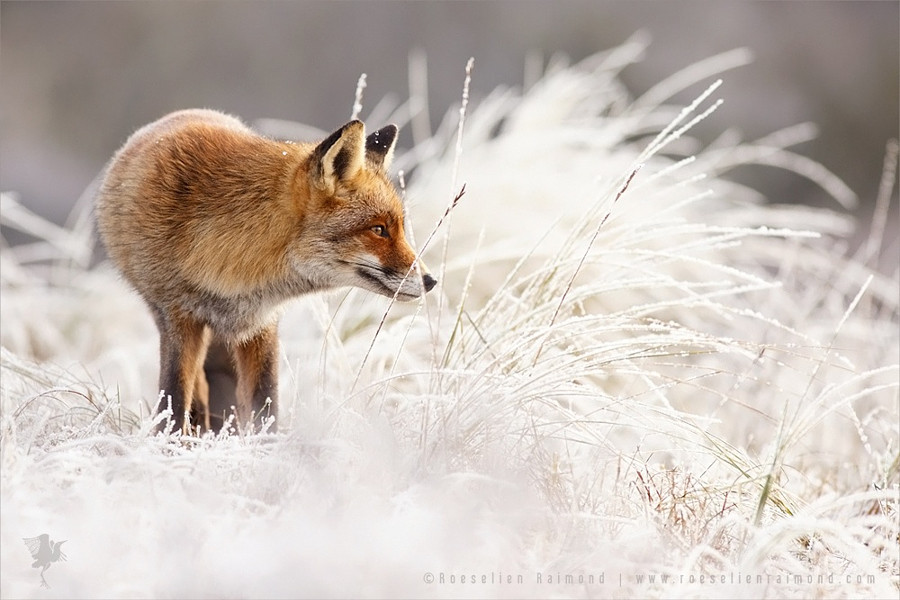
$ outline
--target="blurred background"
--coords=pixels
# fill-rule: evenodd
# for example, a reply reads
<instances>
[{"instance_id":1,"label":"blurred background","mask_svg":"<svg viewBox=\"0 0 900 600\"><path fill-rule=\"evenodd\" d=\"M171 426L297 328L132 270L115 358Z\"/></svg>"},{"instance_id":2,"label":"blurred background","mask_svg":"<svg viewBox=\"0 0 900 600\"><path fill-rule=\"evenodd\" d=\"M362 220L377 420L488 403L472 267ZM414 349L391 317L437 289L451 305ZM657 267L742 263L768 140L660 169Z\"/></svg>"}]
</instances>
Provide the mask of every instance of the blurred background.
<instances>
[{"instance_id":1,"label":"blurred background","mask_svg":"<svg viewBox=\"0 0 900 600\"><path fill-rule=\"evenodd\" d=\"M297 121L331 131L349 119L358 75L368 74L364 115L388 93L403 101L409 96L409 55L419 49L426 55L431 119L434 124L458 106L467 58L474 55L473 103L499 86L521 86L528 54L549 58L561 53L575 61L623 42L639 29L650 34L652 41L644 61L625 70L623 80L635 95L689 64L734 47L750 47L756 61L724 76L723 107L697 131L706 143L728 128L737 128L750 140L790 125L812 120L820 129L819 138L795 149L832 170L860 196L859 219L868 220L878 187L886 140L898 136L898 47L900 43L900 3L893 1L820 2L815 0L784 2L696 0L662 1L469 1L127 2L19 2L3 0L0 13L0 190L16 192L21 202L44 217L63 222L81 194L131 132L175 108L214 107L251 121L266 117ZM761 167L735 175L778 202L802 202L839 209L820 189L797 175ZM897 236L896 199L888 231ZM688 103L706 84L677 99ZM412 142L405 131L400 144Z\"/></svg>"}]
</instances>

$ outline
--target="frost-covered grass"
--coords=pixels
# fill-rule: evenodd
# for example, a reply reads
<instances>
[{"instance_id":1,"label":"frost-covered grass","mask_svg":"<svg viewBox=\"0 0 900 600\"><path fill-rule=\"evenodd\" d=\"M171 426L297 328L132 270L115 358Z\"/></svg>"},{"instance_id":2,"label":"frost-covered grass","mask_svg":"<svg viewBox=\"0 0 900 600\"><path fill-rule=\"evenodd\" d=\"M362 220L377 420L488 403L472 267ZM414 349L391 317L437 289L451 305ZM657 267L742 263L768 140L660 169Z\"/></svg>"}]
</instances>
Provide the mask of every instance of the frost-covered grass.
<instances>
[{"instance_id":1,"label":"frost-covered grass","mask_svg":"<svg viewBox=\"0 0 900 600\"><path fill-rule=\"evenodd\" d=\"M728 133L704 147L686 131L728 91L714 82L720 72L747 61L740 51L704 61L632 99L616 78L621 69L638 59L644 46L637 40L575 66L554 65L523 93L501 89L468 110L461 137L457 110L433 135L413 116L417 145L400 157L415 237L442 285L417 305L397 305L361 291L344 291L296 300L282 319L282 422L279 434L190 438L151 436L148 408L156 405L157 336L148 312L105 263L91 269L90 221L84 212L65 230L31 217L9 194L3 196L3 223L33 232L38 242L2 251L2 422L0 426L0 593L14 597L896 597L900 575L898 395L898 274L875 271L882 240L877 218L871 244L849 256L844 241L854 225L843 213L767 202L718 175L739 164L777 165L814 179L840 204L853 205L855 196L823 168L787 150L813 133L803 125L748 143ZM22 538L43 534L66 541L67 562L53 564L45 575L52 589L42 590ZM405 116L423 100L396 107L382 102L367 119L372 126ZM894 193L896 143L888 151L879 216ZM696 84L703 93L689 108L666 104L672 94Z\"/></svg>"}]
</instances>

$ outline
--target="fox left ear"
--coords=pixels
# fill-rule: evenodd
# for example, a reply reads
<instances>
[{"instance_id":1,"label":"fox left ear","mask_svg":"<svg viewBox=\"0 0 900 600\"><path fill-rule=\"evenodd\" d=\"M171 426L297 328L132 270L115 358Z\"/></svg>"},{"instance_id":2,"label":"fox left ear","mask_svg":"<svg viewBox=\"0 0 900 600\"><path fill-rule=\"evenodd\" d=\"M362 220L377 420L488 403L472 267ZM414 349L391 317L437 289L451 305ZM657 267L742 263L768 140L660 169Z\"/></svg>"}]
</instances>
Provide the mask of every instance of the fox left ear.
<instances>
[{"instance_id":1,"label":"fox left ear","mask_svg":"<svg viewBox=\"0 0 900 600\"><path fill-rule=\"evenodd\" d=\"M396 125L390 124L368 136L365 143L366 155L366 160L369 166L377 170L387 170L391 163L396 142L398 130Z\"/></svg>"},{"instance_id":2,"label":"fox left ear","mask_svg":"<svg viewBox=\"0 0 900 600\"><path fill-rule=\"evenodd\" d=\"M348 123L333 133L318 145L313 152L310 175L314 184L328 193L333 194L339 182L352 178L363 166L365 158L365 127L361 121L355 120Z\"/></svg>"}]
</instances>

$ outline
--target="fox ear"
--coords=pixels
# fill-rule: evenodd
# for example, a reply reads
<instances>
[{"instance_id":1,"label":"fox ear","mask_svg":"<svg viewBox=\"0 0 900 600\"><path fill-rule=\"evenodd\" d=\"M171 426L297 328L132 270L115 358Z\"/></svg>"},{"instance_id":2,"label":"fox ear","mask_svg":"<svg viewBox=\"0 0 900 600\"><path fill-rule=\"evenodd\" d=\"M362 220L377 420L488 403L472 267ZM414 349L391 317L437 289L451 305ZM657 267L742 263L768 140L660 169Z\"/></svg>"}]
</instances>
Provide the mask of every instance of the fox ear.
<instances>
[{"instance_id":1,"label":"fox ear","mask_svg":"<svg viewBox=\"0 0 900 600\"><path fill-rule=\"evenodd\" d=\"M366 160L369 166L378 170L387 170L393 158L394 149L396 142L398 129L396 125L390 124L368 136L365 143L366 155Z\"/></svg>"},{"instance_id":2,"label":"fox ear","mask_svg":"<svg viewBox=\"0 0 900 600\"><path fill-rule=\"evenodd\" d=\"M365 130L364 125L361 121L353 120L334 132L318 145L313 152L310 176L314 185L332 195L338 183L353 177L363 166L365 158Z\"/></svg>"}]
</instances>

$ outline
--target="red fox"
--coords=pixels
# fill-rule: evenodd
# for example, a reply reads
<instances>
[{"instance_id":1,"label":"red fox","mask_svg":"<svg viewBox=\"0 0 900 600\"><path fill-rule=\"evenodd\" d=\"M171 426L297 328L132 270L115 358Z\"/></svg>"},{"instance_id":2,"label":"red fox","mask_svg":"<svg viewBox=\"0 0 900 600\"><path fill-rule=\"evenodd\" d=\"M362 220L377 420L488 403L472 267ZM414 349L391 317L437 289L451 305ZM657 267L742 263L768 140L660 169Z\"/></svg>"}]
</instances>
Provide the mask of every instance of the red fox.
<instances>
[{"instance_id":1,"label":"red fox","mask_svg":"<svg viewBox=\"0 0 900 600\"><path fill-rule=\"evenodd\" d=\"M255 133L236 118L216 111L195 109L175 112L134 132L108 166L95 203L98 230L112 262L148 304L160 333L160 412L171 405L175 430L210 429L209 386L203 367L213 340L227 347L236 377L236 418L241 428L263 415L277 415L278 322L282 303L301 294L343 286L356 286L407 302L423 295L437 285L405 238L403 206L387 174L396 141L397 127L391 124L366 137L363 123L354 119L317 144L277 141Z\"/></svg>"}]
</instances>

